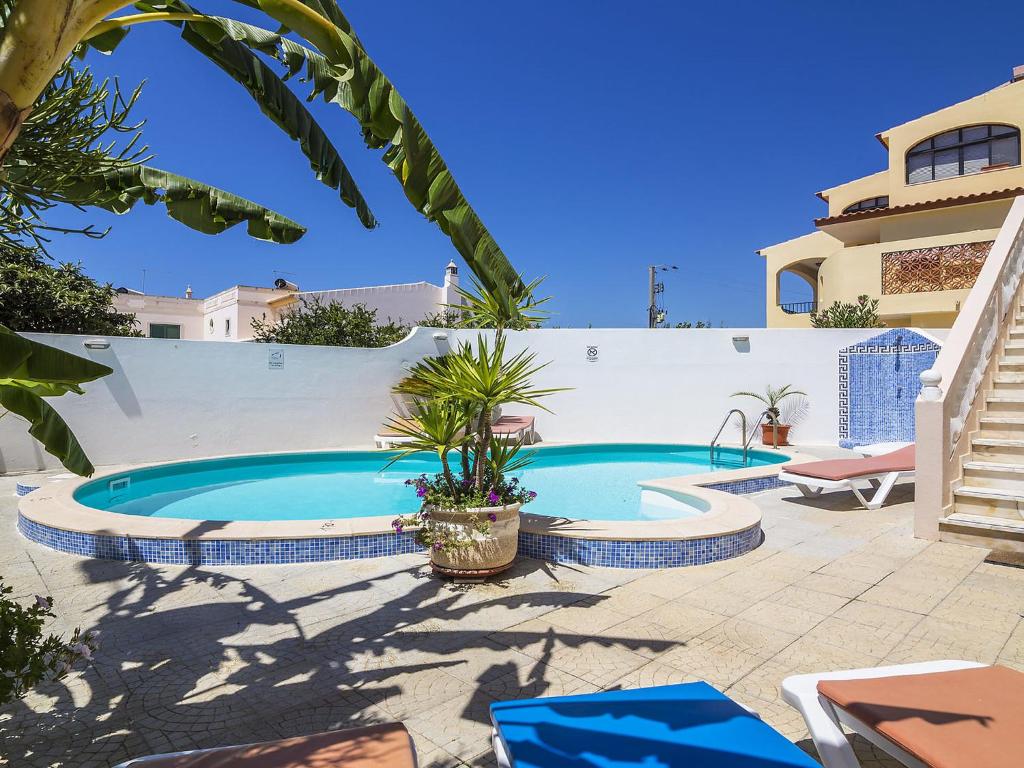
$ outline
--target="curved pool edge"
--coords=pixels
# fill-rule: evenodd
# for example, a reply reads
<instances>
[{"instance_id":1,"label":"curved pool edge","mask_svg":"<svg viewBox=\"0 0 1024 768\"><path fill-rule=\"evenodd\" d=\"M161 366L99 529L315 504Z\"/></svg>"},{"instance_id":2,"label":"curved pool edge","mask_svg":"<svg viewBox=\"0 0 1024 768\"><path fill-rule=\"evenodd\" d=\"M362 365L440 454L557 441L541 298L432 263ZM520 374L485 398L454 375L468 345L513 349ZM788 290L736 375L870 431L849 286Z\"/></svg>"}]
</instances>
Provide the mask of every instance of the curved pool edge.
<instances>
[{"instance_id":1,"label":"curved pool edge","mask_svg":"<svg viewBox=\"0 0 1024 768\"><path fill-rule=\"evenodd\" d=\"M392 516L323 520L241 521L200 521L170 518L150 518L98 510L80 504L73 498L77 488L86 482L125 472L126 467L116 467L79 481L46 484L19 500L18 529L28 539L61 552L105 559L191 565L244 565L316 562L385 556L420 551L411 532L396 535L390 526ZM524 514L520 534L520 555L558 562L621 568L662 568L703 564L738 556L761 544L761 511L752 501L708 485L717 482L725 486L776 479L779 464L740 470L728 470L641 482L643 488L700 497L711 505L709 511L695 518L652 521L595 521ZM787 450L793 461L813 460L809 455Z\"/></svg>"}]
</instances>

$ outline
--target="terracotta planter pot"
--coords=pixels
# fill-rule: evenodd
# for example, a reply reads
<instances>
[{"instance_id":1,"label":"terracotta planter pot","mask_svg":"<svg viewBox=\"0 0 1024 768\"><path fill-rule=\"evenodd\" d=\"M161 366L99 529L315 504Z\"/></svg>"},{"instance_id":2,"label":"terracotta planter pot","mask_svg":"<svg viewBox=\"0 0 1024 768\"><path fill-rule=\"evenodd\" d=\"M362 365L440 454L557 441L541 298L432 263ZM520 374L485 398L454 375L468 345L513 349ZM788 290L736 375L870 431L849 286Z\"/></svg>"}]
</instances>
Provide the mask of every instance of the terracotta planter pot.
<instances>
[{"instance_id":1,"label":"terracotta planter pot","mask_svg":"<svg viewBox=\"0 0 1024 768\"><path fill-rule=\"evenodd\" d=\"M519 511L522 504L516 503L507 506L476 508L458 511L440 509L432 511L431 516L435 522L446 523L459 527L463 536L468 536L473 541L468 545L449 552L431 550L431 563L435 572L454 577L483 577L500 573L512 565L517 553L520 522ZM477 521L488 521L488 514L495 514L497 521L490 523L490 531L484 535L473 527L474 516Z\"/></svg>"},{"instance_id":2,"label":"terracotta planter pot","mask_svg":"<svg viewBox=\"0 0 1024 768\"><path fill-rule=\"evenodd\" d=\"M762 441L763 445L770 446L774 446L774 433L775 427L770 424L761 424L762 434ZM786 425L780 424L777 426L778 444L780 446L788 445L788 436L791 425Z\"/></svg>"}]
</instances>

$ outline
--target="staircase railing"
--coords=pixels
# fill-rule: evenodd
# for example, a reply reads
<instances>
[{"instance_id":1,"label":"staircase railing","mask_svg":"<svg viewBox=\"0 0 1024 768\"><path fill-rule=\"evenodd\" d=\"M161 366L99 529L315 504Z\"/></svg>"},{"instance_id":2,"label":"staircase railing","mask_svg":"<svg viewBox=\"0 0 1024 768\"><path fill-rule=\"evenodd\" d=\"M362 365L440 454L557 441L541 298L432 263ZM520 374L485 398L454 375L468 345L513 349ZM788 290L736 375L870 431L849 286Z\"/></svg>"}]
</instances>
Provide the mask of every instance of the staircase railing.
<instances>
[{"instance_id":1,"label":"staircase railing","mask_svg":"<svg viewBox=\"0 0 1024 768\"><path fill-rule=\"evenodd\" d=\"M936 539L939 521L947 515L952 503L952 483L959 477L961 457L970 449L960 438L970 427L976 412L975 404L1005 328L1013 318L1007 316L1014 308L1015 298L1024 276L1024 199L1024 195L1014 201L977 279L943 345L932 368L921 374L922 387L916 406L917 469L915 507L915 535Z\"/></svg>"}]
</instances>

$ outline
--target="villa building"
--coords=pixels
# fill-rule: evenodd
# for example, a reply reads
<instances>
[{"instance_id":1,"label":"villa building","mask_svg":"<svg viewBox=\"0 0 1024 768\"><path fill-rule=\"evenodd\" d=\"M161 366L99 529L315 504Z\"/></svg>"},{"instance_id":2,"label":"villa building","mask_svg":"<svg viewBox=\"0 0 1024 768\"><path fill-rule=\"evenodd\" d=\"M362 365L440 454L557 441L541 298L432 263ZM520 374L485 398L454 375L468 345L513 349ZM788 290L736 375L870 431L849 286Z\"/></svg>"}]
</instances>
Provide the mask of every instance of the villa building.
<instances>
[{"instance_id":1,"label":"villa building","mask_svg":"<svg viewBox=\"0 0 1024 768\"><path fill-rule=\"evenodd\" d=\"M978 96L876 134L888 155L887 169L819 192L818 196L828 205L828 214L815 220L815 232L757 251L766 261L766 317L768 327L810 327L810 311L841 301L853 302L862 293L878 299L881 319L888 326L950 328L973 284L1016 195L1024 194L1024 169L1021 165L1020 135L1024 120L1024 67L1015 68L1011 81ZM809 301L782 303L779 282L786 272L805 280L810 289Z\"/></svg>"},{"instance_id":2,"label":"villa building","mask_svg":"<svg viewBox=\"0 0 1024 768\"><path fill-rule=\"evenodd\" d=\"M298 306L303 300L352 305L360 304L377 311L378 320L385 322L389 320L414 325L430 315L443 311L446 304L462 303L455 289L459 286L458 267L450 261L445 270L441 286L424 281L413 283L317 291L300 291L297 285L282 279L275 280L274 287L234 286L204 299L193 298L191 288L186 289L184 297L152 295L125 288L117 289L114 305L118 311L135 314L140 331L147 337L192 340L229 341L251 341L253 337L253 320L275 320L285 310Z\"/></svg>"}]
</instances>

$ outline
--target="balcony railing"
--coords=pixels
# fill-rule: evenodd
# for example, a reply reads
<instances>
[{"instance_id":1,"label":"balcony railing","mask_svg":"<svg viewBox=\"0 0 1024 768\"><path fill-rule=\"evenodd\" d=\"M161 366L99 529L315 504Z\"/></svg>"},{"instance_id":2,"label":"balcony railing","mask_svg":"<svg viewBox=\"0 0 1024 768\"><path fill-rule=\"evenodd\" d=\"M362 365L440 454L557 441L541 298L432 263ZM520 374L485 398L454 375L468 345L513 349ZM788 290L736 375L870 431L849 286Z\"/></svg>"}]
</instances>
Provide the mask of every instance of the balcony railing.
<instances>
[{"instance_id":1,"label":"balcony railing","mask_svg":"<svg viewBox=\"0 0 1024 768\"><path fill-rule=\"evenodd\" d=\"M787 314L807 314L816 310L817 306L817 301L807 301L805 302L796 302L779 304L780 309Z\"/></svg>"}]
</instances>

